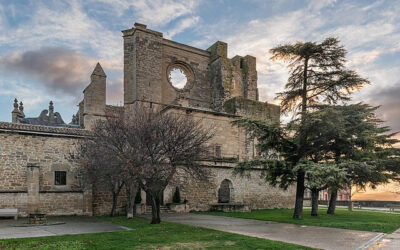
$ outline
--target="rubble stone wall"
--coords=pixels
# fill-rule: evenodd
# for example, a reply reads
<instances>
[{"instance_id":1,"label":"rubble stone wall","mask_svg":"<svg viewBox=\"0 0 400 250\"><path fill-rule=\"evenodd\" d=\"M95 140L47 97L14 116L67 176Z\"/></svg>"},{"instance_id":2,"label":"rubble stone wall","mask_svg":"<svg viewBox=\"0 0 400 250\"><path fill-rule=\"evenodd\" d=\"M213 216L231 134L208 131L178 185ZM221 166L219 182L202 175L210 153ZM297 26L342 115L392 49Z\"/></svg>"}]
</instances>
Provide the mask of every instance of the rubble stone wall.
<instances>
[{"instance_id":1,"label":"rubble stone wall","mask_svg":"<svg viewBox=\"0 0 400 250\"><path fill-rule=\"evenodd\" d=\"M76 147L78 142L82 137L82 131L78 129L55 129L50 127L31 125L17 125L0 123L0 208L18 208L21 216L25 216L30 212L37 210L52 215L66 215L70 214L87 215L91 215L91 194L84 190L82 186L80 170L78 165L74 158ZM66 171L66 185L55 185L55 171ZM67 131L70 134L62 134Z\"/></svg>"},{"instance_id":2,"label":"rubble stone wall","mask_svg":"<svg viewBox=\"0 0 400 250\"><path fill-rule=\"evenodd\" d=\"M208 180L201 181L194 179L183 172L181 172L176 176L173 184L165 191L170 193L164 195L164 197L171 197L176 185L179 187L182 200L187 200L191 210L197 210L204 211L209 210L210 205L218 202L218 190L222 182L226 179L232 182L233 192L233 198L229 203L242 203L246 205L251 209L274 208L292 208L294 204L295 192L294 186L284 190L277 187L273 187L267 184L261 176L260 170L251 170L248 177L234 176L232 172L233 168L229 167L215 166L217 167L207 167L210 172ZM172 202L172 197L170 200L165 200L165 203Z\"/></svg>"}]
</instances>

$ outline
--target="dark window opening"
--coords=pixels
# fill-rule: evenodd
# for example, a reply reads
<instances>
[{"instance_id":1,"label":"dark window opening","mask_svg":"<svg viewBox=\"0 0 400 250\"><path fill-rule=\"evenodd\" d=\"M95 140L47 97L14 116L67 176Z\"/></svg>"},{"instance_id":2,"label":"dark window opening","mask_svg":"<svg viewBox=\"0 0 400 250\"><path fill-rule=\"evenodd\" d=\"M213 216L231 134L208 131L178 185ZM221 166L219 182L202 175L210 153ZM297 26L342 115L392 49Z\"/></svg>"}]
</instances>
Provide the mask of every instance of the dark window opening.
<instances>
[{"instance_id":1,"label":"dark window opening","mask_svg":"<svg viewBox=\"0 0 400 250\"><path fill-rule=\"evenodd\" d=\"M55 185L66 185L66 171L55 171Z\"/></svg>"}]
</instances>

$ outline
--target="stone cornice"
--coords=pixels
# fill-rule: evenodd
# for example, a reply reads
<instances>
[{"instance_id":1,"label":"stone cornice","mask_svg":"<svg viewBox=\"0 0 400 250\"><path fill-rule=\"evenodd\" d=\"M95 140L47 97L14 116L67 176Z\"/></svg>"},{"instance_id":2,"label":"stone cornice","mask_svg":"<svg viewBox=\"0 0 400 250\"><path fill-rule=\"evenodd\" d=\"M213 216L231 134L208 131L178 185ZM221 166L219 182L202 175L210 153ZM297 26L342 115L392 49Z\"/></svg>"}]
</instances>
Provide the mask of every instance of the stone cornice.
<instances>
[{"instance_id":1,"label":"stone cornice","mask_svg":"<svg viewBox=\"0 0 400 250\"><path fill-rule=\"evenodd\" d=\"M36 125L16 123L4 122L0 122L0 132L10 132L27 134L44 135L60 136L67 137L84 137L90 135L90 131L79 128L60 127L50 126Z\"/></svg>"}]
</instances>

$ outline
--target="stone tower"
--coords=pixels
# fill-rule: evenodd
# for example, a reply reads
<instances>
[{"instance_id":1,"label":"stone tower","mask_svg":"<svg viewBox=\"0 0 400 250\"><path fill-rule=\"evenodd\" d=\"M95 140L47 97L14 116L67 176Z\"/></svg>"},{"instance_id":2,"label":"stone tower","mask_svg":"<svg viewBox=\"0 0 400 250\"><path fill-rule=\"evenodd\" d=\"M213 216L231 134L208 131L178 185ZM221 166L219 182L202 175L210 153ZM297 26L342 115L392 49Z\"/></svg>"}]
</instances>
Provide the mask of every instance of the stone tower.
<instances>
[{"instance_id":1,"label":"stone tower","mask_svg":"<svg viewBox=\"0 0 400 250\"><path fill-rule=\"evenodd\" d=\"M104 118L105 114L106 100L106 75L104 71L98 62L91 76L91 81L89 85L85 88L83 92L84 94L83 105L80 105L82 110L83 118L83 123L85 128L91 128L96 120L99 119Z\"/></svg>"},{"instance_id":2,"label":"stone tower","mask_svg":"<svg viewBox=\"0 0 400 250\"><path fill-rule=\"evenodd\" d=\"M131 104L136 101L142 101L161 102L162 72L162 33L147 29L145 25L135 23L135 28L123 31L124 45L124 104Z\"/></svg>"}]
</instances>

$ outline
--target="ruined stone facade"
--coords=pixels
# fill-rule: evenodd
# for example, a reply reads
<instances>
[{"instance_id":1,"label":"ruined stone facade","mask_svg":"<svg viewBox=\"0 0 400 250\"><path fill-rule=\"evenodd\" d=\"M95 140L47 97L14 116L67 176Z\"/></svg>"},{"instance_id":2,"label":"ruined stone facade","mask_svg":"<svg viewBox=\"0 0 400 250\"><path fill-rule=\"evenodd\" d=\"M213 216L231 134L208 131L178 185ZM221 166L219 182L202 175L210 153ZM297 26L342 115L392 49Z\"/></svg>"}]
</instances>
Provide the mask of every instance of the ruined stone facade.
<instances>
[{"instance_id":1,"label":"ruined stone facade","mask_svg":"<svg viewBox=\"0 0 400 250\"><path fill-rule=\"evenodd\" d=\"M248 117L263 119L279 120L280 111L278 106L258 101L256 58L248 55L244 56L227 57L228 44L219 41L204 50L164 39L162 33L151 30L142 24L135 24L134 28L123 31L124 65L124 107L106 106L106 74L98 63L91 76L90 83L83 92L85 97L79 104L79 111L69 126L48 126L24 124L26 119L17 103L12 113L14 123L0 123L0 208L9 207L18 207L22 216L34 209L39 209L48 214L99 214L108 213L111 205L111 195L99 190L88 190L83 188L77 164L71 156L79 140L86 136L97 119L101 119L108 113L122 108L126 116L133 115L133 107L139 103L144 103L149 106L156 105L179 115L193 117L216 129L216 134L209 144L213 150L208 158L201 162L202 167L209 168L211 173L209 181L198 181L179 172L164 193L164 204L172 202L173 193L176 187L180 187L182 200L187 200L192 210L208 210L212 204L218 203L224 194L223 202L246 204L250 208L292 207L294 200L294 189L284 191L267 185L257 169L252 170L249 178L234 177L231 170L237 161L254 158L258 155L254 140L249 139L244 130L230 124L237 117ZM177 85L173 82L172 73L177 70L184 75L184 84ZM146 204L146 195L142 191L142 203ZM55 185L62 179L65 185ZM123 209L124 205L122 201L118 208Z\"/></svg>"}]
</instances>

